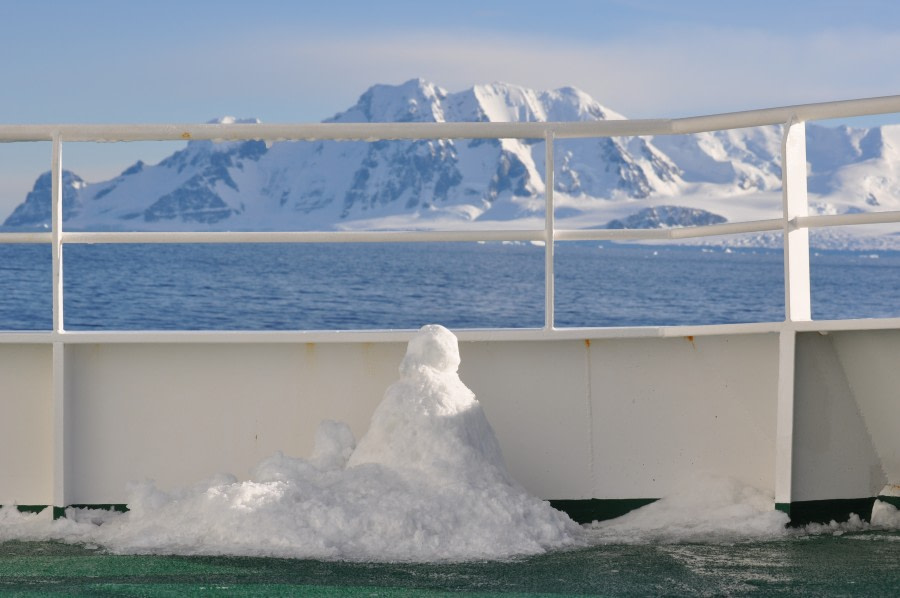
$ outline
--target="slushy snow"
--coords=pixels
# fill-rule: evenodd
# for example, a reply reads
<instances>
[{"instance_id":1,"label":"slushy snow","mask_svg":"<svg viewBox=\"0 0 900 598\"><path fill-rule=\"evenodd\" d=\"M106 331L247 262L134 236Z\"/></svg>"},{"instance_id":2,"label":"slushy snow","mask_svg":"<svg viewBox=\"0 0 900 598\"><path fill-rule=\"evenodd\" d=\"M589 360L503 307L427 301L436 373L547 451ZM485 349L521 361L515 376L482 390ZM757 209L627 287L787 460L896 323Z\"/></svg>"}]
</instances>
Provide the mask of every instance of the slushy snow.
<instances>
[{"instance_id":1,"label":"slushy snow","mask_svg":"<svg viewBox=\"0 0 900 598\"><path fill-rule=\"evenodd\" d=\"M772 496L731 478L704 474L699 474L687 478L671 495L612 520L594 523L589 527L593 543L609 544L699 542L721 542L771 539L784 537L789 517L783 512L774 510L774 500Z\"/></svg>"},{"instance_id":2,"label":"slushy snow","mask_svg":"<svg viewBox=\"0 0 900 598\"><path fill-rule=\"evenodd\" d=\"M255 466L249 481L240 482L232 475L219 475L187 488L166 492L149 483L133 484L126 514L67 508L67 517L59 520L0 507L0 540L63 540L125 554L237 555L372 561L453 561L503 558L595 544L758 541L814 534L900 528L900 514L892 505L877 501L871 526L855 518L846 523L787 530L788 516L773 509L774 497L730 478L705 475L692 478L669 496L614 520L580 526L546 502L529 495L507 472L497 440L476 398L456 374L460 361L456 336L439 325L424 326L410 342L400 368L400 379L388 388L372 419L369 430L357 443L347 424L323 420L316 433L314 453L306 460L277 453Z\"/></svg>"}]
</instances>

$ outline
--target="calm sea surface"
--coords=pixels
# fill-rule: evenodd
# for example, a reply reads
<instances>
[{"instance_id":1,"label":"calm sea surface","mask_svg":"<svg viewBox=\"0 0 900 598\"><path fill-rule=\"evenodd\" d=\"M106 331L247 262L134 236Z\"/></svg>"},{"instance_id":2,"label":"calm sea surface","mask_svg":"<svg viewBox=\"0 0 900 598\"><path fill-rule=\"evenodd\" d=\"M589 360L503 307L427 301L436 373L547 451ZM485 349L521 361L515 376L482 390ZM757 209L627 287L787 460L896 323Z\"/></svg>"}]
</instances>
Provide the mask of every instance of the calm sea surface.
<instances>
[{"instance_id":1,"label":"calm sea surface","mask_svg":"<svg viewBox=\"0 0 900 598\"><path fill-rule=\"evenodd\" d=\"M70 330L123 329L251 330L416 328L432 321L453 328L515 328L543 326L544 304L544 248L528 245L444 243L440 244L208 245L66 245L65 250L65 327ZM555 249L556 325L562 327L700 324L783 320L783 257L781 251L703 249L696 247L653 247L563 243ZM899 316L895 293L900 286L900 253L819 252L811 257L813 313L815 319ZM50 247L0 244L0 330L50 329L52 325Z\"/></svg>"}]
</instances>

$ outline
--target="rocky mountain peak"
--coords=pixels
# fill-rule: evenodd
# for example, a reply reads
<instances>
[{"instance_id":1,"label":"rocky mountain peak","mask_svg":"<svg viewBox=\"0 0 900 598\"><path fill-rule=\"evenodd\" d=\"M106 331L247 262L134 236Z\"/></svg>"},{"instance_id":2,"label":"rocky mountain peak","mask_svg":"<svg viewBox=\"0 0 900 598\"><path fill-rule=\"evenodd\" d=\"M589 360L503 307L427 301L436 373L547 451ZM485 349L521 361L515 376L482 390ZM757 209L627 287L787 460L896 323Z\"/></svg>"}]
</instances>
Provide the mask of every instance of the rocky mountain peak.
<instances>
[{"instance_id":1,"label":"rocky mountain peak","mask_svg":"<svg viewBox=\"0 0 900 598\"><path fill-rule=\"evenodd\" d=\"M444 122L444 117L441 102L446 98L447 92L434 84L421 79L413 79L396 86L379 84L371 87L361 95L356 105L345 111L337 114L326 122Z\"/></svg>"}]
</instances>

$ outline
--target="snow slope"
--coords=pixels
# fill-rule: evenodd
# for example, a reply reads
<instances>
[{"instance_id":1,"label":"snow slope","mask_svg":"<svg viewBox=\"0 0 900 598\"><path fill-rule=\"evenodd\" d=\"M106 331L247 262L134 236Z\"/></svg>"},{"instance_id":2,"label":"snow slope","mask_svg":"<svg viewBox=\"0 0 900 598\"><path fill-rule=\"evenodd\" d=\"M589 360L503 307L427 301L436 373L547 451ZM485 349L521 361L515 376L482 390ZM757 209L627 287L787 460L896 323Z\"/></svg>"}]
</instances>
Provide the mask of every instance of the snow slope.
<instances>
[{"instance_id":1,"label":"snow slope","mask_svg":"<svg viewBox=\"0 0 900 598\"><path fill-rule=\"evenodd\" d=\"M454 228L480 226L489 228L531 226L543 216L545 189L543 140L448 140L353 142L284 142L268 145L258 141L218 143L194 141L155 165L138 162L110 181L86 182L70 171L64 174L64 222L69 230L322 230L356 228ZM680 209L677 219L644 219L642 226L689 225L708 221L762 219L780 217L781 127L773 126L689 135L560 140L555 143L557 220L565 228L602 227L613 221L640 222L650 208ZM541 92L499 82L452 93L420 78L397 85L374 85L353 106L326 121L333 122L577 121L625 118L573 87ZM900 175L896 167L900 142L900 126L865 129L807 125L811 212L840 213L896 208L900 200ZM49 174L44 174L3 225L17 230L46 228L50 225Z\"/></svg>"}]
</instances>

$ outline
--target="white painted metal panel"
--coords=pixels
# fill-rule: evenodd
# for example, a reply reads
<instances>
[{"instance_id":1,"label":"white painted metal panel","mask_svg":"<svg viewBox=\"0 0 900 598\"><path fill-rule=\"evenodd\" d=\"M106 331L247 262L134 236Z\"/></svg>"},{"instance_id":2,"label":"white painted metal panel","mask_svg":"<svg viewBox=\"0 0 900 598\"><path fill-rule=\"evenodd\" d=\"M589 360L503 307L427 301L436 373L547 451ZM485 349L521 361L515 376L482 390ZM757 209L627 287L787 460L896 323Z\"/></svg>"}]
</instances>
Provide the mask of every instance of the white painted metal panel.
<instances>
[{"instance_id":1,"label":"white painted metal panel","mask_svg":"<svg viewBox=\"0 0 900 598\"><path fill-rule=\"evenodd\" d=\"M345 420L359 438L388 385L398 378L397 369L406 346L395 343L305 344L300 345L206 344L71 345L66 367L70 371L72 472L68 497L70 503L127 503L126 483L153 478L162 489L183 486L225 471L245 479L254 464L278 450L294 456L308 456L312 451L315 429L321 419ZM589 497L590 422L587 407L585 354L580 341L557 343L463 343L461 377L479 397L501 441L508 465L516 478L534 492L547 497Z\"/></svg>"},{"instance_id":2,"label":"white painted metal panel","mask_svg":"<svg viewBox=\"0 0 900 598\"><path fill-rule=\"evenodd\" d=\"M688 339L639 339L461 343L461 379L476 392L497 434L512 474L530 491L545 498L627 498L664 496L694 471L731 475L761 488L772 488L776 369L775 334ZM71 347L67 362L72 386L71 440L73 468L68 500L78 503L126 502L125 485L129 480L154 479L164 488L189 484L215 473L228 472L243 478L260 459L278 450L297 456L310 455L316 424L324 418L347 421L360 437L386 387L395 380L404 345L352 343L320 345L81 345Z\"/></svg>"},{"instance_id":3,"label":"white painted metal panel","mask_svg":"<svg viewBox=\"0 0 900 598\"><path fill-rule=\"evenodd\" d=\"M48 345L22 345L0 344L0 380L2 384L0 391L0 480L0 505L15 503L23 505L45 505L52 503L53 431L51 413L52 393L51 389L52 347Z\"/></svg>"},{"instance_id":4,"label":"white painted metal panel","mask_svg":"<svg viewBox=\"0 0 900 598\"><path fill-rule=\"evenodd\" d=\"M632 498L665 496L695 472L727 475L768 491L774 488L779 334L772 332L681 337L463 341L461 378L478 396L496 432L511 472L529 491L545 498ZM278 450L300 457L311 454L316 426L323 419L346 420L359 438L388 385L396 380L405 345L401 342L354 342L343 343L143 343L75 344L66 346L66 500L70 503L127 503L127 482L151 478L165 489L187 485L222 471L246 478L252 465ZM900 443L896 430L900 415L896 391L900 384L900 330L864 330L798 333L793 478L795 501L873 496L884 483L900 478ZM53 493L52 343L0 344L0 373L4 382L4 417L0 419L0 504L50 504Z\"/></svg>"},{"instance_id":5,"label":"white painted metal panel","mask_svg":"<svg viewBox=\"0 0 900 598\"><path fill-rule=\"evenodd\" d=\"M388 383L394 380L404 346L387 344L326 345L88 345L73 347L67 363L71 376L71 418L72 476L68 499L72 503L126 503L126 482L154 478L162 489L183 486L217 473L231 473L245 480L254 464L278 450L297 457L311 454L316 427L323 418L346 421L357 435L362 434Z\"/></svg>"},{"instance_id":6,"label":"white painted metal panel","mask_svg":"<svg viewBox=\"0 0 900 598\"><path fill-rule=\"evenodd\" d=\"M875 496L887 481L870 434L857 404L855 393L841 359L835 348L832 335L823 335L814 332L798 334L795 388L793 485L793 501L860 498ZM883 389L886 376L892 375L884 371L873 375L873 382Z\"/></svg>"},{"instance_id":7,"label":"white painted metal panel","mask_svg":"<svg viewBox=\"0 0 900 598\"><path fill-rule=\"evenodd\" d=\"M769 492L774 490L775 439L778 353L777 334L592 341L590 350L593 428L594 496L608 498L664 497L695 474L712 474L732 477Z\"/></svg>"},{"instance_id":8,"label":"white painted metal panel","mask_svg":"<svg viewBox=\"0 0 900 598\"><path fill-rule=\"evenodd\" d=\"M479 342L461 343L461 380L476 393L500 442L505 462L513 477L534 494L549 499L579 499L592 497L591 468L591 421L587 355L583 340L549 342Z\"/></svg>"},{"instance_id":9,"label":"white painted metal panel","mask_svg":"<svg viewBox=\"0 0 900 598\"><path fill-rule=\"evenodd\" d=\"M900 485L900 330L874 330L862 332L843 332L831 334L832 344L841 363L854 399L875 449L882 470L888 482Z\"/></svg>"}]
</instances>

